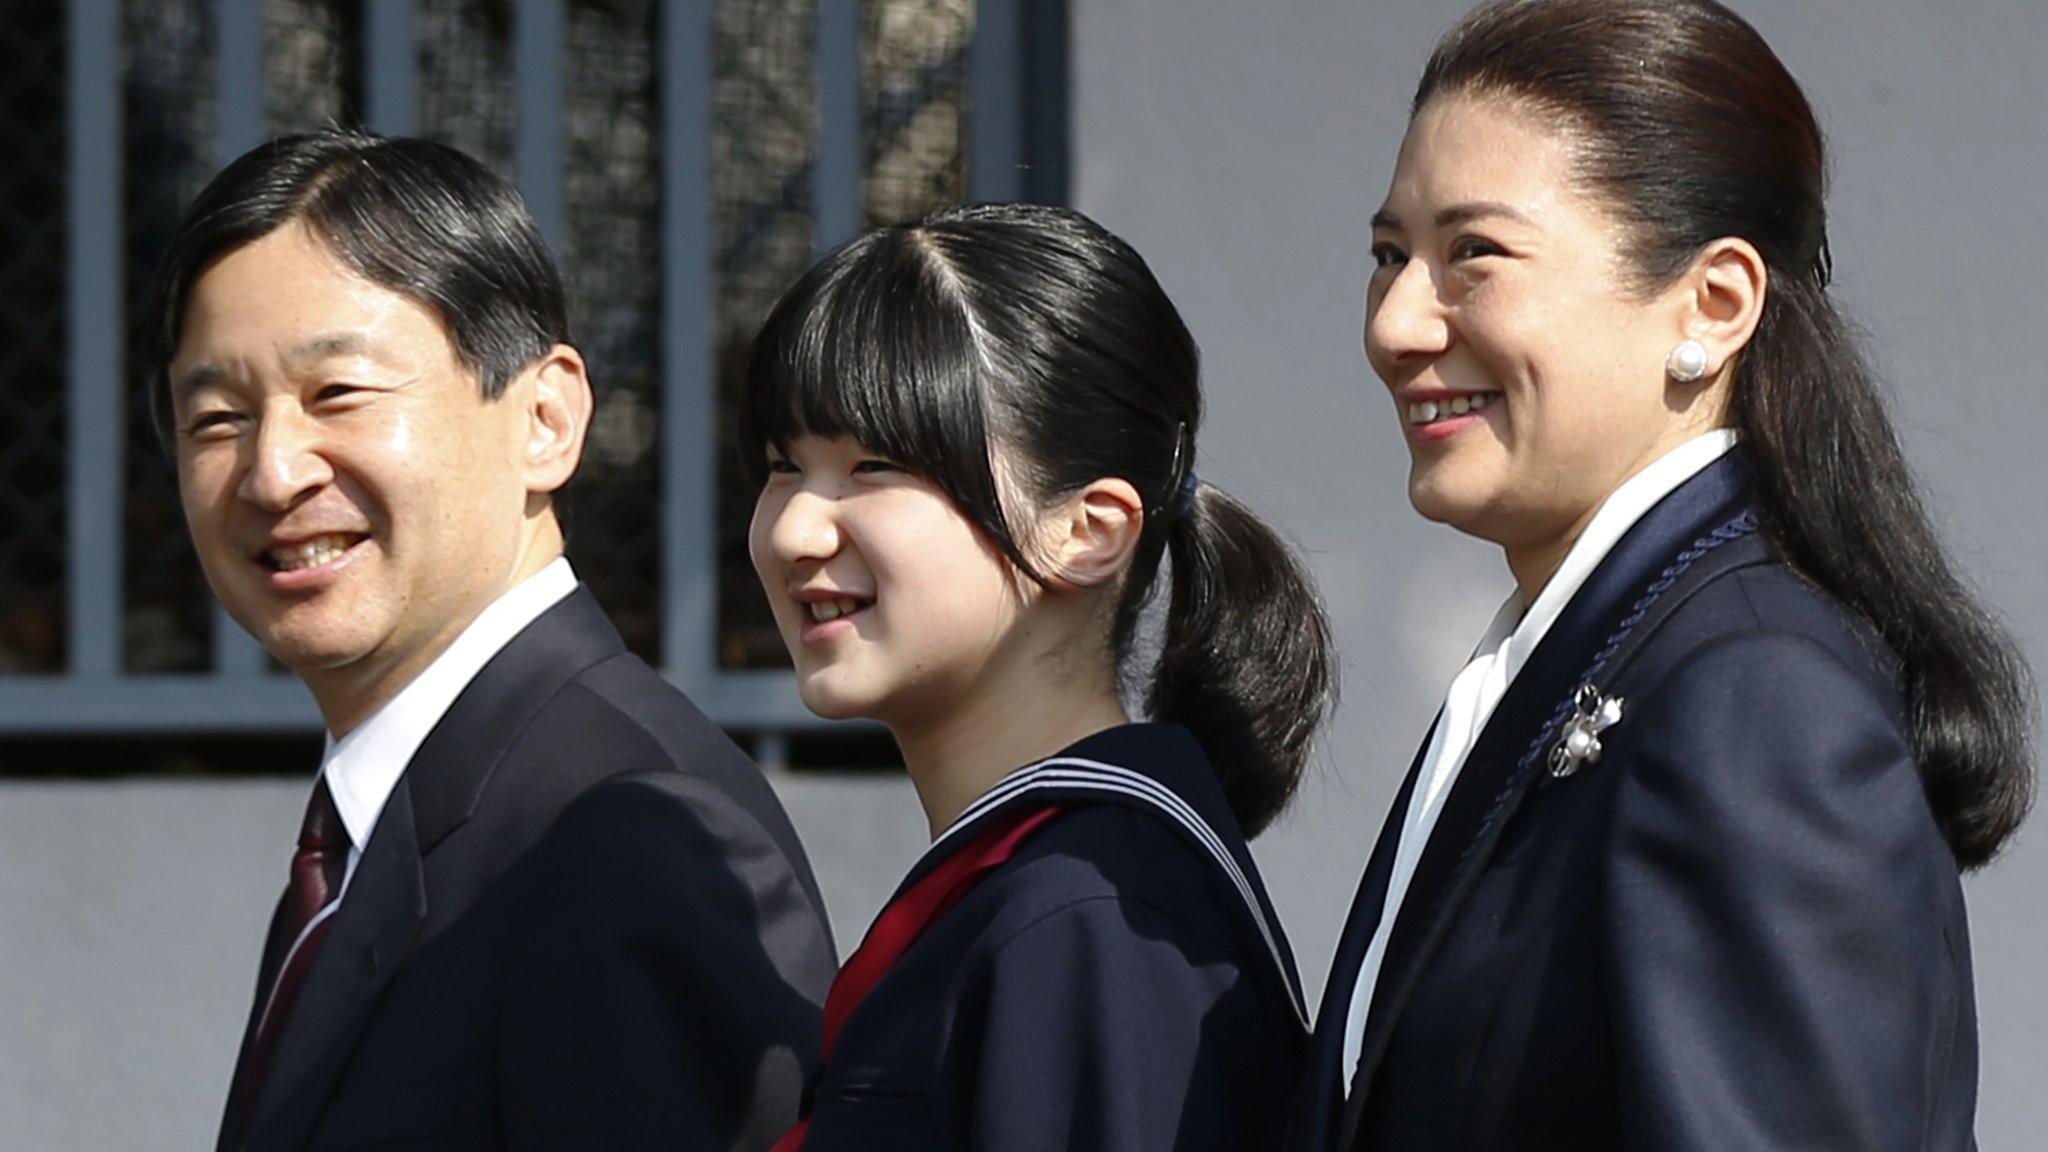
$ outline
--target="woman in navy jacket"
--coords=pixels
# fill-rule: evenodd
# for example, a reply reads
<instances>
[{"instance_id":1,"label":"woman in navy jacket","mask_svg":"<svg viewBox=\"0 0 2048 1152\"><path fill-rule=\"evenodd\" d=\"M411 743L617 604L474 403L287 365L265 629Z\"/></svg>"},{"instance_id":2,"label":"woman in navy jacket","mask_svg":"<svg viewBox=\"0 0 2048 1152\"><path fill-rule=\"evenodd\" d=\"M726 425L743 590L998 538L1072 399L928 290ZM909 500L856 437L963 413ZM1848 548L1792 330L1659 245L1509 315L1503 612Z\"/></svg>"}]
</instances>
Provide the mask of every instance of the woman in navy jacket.
<instances>
[{"instance_id":1,"label":"woman in navy jacket","mask_svg":"<svg viewBox=\"0 0 2048 1152\"><path fill-rule=\"evenodd\" d=\"M843 968L826 1003L823 1069L811 1079L804 1119L778 1149L1119 1149L1245 1149L1279 1130L1306 1038L1306 1017L1291 956L1244 842L1274 818L1292 792L1332 689L1327 629L1312 590L1284 545L1240 504L1195 477L1196 435L1202 416L1195 345L1143 261L1122 242L1072 211L1020 205L955 208L864 235L811 269L775 308L751 351L742 416L742 451L762 484L749 542L808 706L825 717L869 716L892 728L935 840ZM1171 561L1160 650L1145 697L1152 724L1130 724L1120 694L1135 630L1164 558Z\"/></svg>"},{"instance_id":2,"label":"woman in navy jacket","mask_svg":"<svg viewBox=\"0 0 2048 1152\"><path fill-rule=\"evenodd\" d=\"M1960 870L1986 861L2024 814L2031 780L2025 674L2007 641L1958 585L1919 504L1878 397L1829 298L1820 132L1798 86L1751 27L1711 0L1524 0L1481 8L1444 37L1424 72L1388 196L1376 216L1365 346L1408 435L1411 501L1425 516L1502 545L1518 586L1447 696L1369 862L1327 989L1289 1140L1296 1149L1971 1149L1977 1041Z\"/></svg>"}]
</instances>

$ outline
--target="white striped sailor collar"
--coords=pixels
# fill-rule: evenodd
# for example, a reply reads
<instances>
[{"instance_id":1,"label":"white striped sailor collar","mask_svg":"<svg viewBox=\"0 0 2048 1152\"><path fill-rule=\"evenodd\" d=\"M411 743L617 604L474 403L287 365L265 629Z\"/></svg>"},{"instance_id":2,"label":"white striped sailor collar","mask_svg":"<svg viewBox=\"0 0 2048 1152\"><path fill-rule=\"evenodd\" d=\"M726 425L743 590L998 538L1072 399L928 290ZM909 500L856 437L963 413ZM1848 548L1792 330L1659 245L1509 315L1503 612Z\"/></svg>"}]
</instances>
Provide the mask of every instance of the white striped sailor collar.
<instances>
[{"instance_id":1,"label":"white striped sailor collar","mask_svg":"<svg viewBox=\"0 0 2048 1152\"><path fill-rule=\"evenodd\" d=\"M934 841L898 887L899 895L965 844L990 821L1017 808L1069 803L1121 803L1167 821L1213 862L1241 899L1279 974L1299 1023L1306 1030L1308 1017L1293 958L1241 832L1201 745L1186 728L1174 724L1132 723L1098 732L1051 756L1010 772L970 805Z\"/></svg>"}]
</instances>

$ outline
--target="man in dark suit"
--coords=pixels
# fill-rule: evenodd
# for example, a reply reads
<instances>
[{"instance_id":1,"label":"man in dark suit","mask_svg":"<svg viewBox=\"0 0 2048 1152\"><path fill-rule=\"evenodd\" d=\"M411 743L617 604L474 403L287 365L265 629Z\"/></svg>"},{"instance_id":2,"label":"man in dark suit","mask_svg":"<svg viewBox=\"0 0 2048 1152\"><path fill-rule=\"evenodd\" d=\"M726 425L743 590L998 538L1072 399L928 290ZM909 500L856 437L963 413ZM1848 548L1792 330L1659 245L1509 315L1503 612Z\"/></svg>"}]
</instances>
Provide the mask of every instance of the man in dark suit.
<instances>
[{"instance_id":1,"label":"man in dark suit","mask_svg":"<svg viewBox=\"0 0 2048 1152\"><path fill-rule=\"evenodd\" d=\"M328 745L268 941L218 1148L762 1148L793 1121L834 961L815 882L789 822L758 771L691 703L629 652L569 567L554 498L576 469L593 402L584 363L569 341L560 277L516 192L465 155L433 143L332 131L271 141L234 162L197 198L164 259L155 309L158 420L175 453L183 506L210 585L232 616L309 685L328 727Z\"/></svg>"}]
</instances>

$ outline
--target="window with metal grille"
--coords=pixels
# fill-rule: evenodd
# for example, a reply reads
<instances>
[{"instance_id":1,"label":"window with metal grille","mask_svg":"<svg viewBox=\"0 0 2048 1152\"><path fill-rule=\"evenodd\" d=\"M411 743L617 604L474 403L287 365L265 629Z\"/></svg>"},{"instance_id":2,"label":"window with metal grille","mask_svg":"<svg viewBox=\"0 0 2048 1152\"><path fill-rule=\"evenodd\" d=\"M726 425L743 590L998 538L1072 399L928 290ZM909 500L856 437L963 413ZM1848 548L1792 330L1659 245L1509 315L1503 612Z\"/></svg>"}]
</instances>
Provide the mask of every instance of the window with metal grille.
<instances>
[{"instance_id":1,"label":"window with metal grille","mask_svg":"<svg viewBox=\"0 0 2048 1152\"><path fill-rule=\"evenodd\" d=\"M814 257L862 228L963 199L1064 199L1064 4L1011 0L73 0L63 5L5 5L0 20L0 139L12 161L0 178L0 738L0 767L21 767L5 749L66 734L227 736L312 732L319 720L303 690L214 607L185 534L172 475L148 421L138 340L152 270L185 204L220 165L267 135L333 123L428 136L462 147L518 182L568 276L574 329L600 391L586 458L570 500L572 557L629 642L731 729L768 735L771 754L815 727L796 699L743 543L751 502L729 444L731 388L747 342L777 295Z\"/></svg>"}]
</instances>

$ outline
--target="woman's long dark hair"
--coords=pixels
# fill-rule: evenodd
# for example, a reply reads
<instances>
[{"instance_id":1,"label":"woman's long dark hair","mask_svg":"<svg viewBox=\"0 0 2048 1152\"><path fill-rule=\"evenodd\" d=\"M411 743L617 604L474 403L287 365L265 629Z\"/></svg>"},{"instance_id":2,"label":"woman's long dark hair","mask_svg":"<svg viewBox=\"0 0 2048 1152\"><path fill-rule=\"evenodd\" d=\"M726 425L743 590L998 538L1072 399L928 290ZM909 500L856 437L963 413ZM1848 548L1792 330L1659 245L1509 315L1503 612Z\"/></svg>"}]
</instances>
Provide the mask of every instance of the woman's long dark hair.
<instances>
[{"instance_id":1,"label":"woman's long dark hair","mask_svg":"<svg viewBox=\"0 0 2048 1152\"><path fill-rule=\"evenodd\" d=\"M1507 0L1474 11L1441 39L1418 85L1413 112L1440 95L1503 96L1556 116L1579 146L1579 174L1629 228L1635 274L1646 289L1670 282L1709 241L1744 238L1761 252L1770 276L1761 321L1735 365L1733 410L1758 477L1765 531L1791 564L1870 622L1902 662L1914 746L1931 806L1959 863L1970 868L1988 861L2026 815L2034 792L2030 732L2034 701L2026 668L2011 641L1959 582L1927 516L1870 373L1826 290L1830 274L1822 133L1803 92L1755 29L1714 0Z\"/></svg>"},{"instance_id":2,"label":"woman's long dark hair","mask_svg":"<svg viewBox=\"0 0 2048 1152\"><path fill-rule=\"evenodd\" d=\"M910 223L873 230L826 257L799 280L776 306L752 346L740 416L740 451L756 483L764 477L768 447L786 448L800 434L845 436L933 480L1023 574L1038 578L1005 513L994 457L1001 451L1011 490L1033 503L1059 497L1107 476L1126 479L1148 504L1140 540L1109 630L1110 657L1122 668L1164 556L1170 558L1171 584L1161 652L1145 695L1150 715L1189 727L1205 747L1244 832L1255 836L1280 812L1294 791L1335 691L1331 638L1320 600L1290 549L1243 504L1192 477L1203 411L1196 344L1143 259L1125 243L1079 213L1031 204L947 208Z\"/></svg>"}]
</instances>

